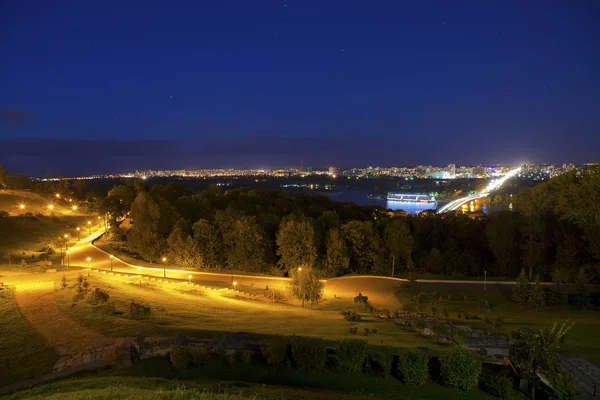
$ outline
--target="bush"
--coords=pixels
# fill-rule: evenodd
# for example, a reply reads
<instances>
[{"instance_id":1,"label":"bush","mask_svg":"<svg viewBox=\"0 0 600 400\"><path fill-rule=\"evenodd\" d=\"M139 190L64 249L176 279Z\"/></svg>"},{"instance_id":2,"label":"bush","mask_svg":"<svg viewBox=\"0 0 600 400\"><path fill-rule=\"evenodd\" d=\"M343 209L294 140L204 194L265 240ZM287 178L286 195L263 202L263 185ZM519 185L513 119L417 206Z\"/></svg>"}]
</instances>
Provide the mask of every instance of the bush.
<instances>
[{"instance_id":1,"label":"bush","mask_svg":"<svg viewBox=\"0 0 600 400\"><path fill-rule=\"evenodd\" d=\"M379 331L375 328L372 328L371 331L372 334L375 334Z\"/></svg>"},{"instance_id":2,"label":"bush","mask_svg":"<svg viewBox=\"0 0 600 400\"><path fill-rule=\"evenodd\" d=\"M181 370L186 369L190 366L192 357L191 358L190 350L189 346L185 345L175 345L172 349L169 355L169 358L172 364L176 369Z\"/></svg>"},{"instance_id":3,"label":"bush","mask_svg":"<svg viewBox=\"0 0 600 400\"><path fill-rule=\"evenodd\" d=\"M357 334L358 328L359 327L351 327L348 332L351 334Z\"/></svg>"},{"instance_id":4,"label":"bush","mask_svg":"<svg viewBox=\"0 0 600 400\"><path fill-rule=\"evenodd\" d=\"M513 384L512 380L500 374L487 374L483 380L482 386L485 391L497 398L505 400L511 399L514 397L513 390Z\"/></svg>"},{"instance_id":5,"label":"bush","mask_svg":"<svg viewBox=\"0 0 600 400\"><path fill-rule=\"evenodd\" d=\"M326 361L326 353L324 343L319 339L306 337L292 336L290 339L293 359L297 368L302 369L313 369L320 370L324 368Z\"/></svg>"},{"instance_id":6,"label":"bush","mask_svg":"<svg viewBox=\"0 0 600 400\"><path fill-rule=\"evenodd\" d=\"M65 274L64 273L61 279L61 286L64 290L67 286L67 279Z\"/></svg>"},{"instance_id":7,"label":"bush","mask_svg":"<svg viewBox=\"0 0 600 400\"><path fill-rule=\"evenodd\" d=\"M427 320L425 317L421 316L415 320L414 325L416 329L420 332L424 331L425 328L427 328Z\"/></svg>"},{"instance_id":8,"label":"bush","mask_svg":"<svg viewBox=\"0 0 600 400\"><path fill-rule=\"evenodd\" d=\"M429 378L428 365L428 356L422 351L414 349L402 350L398 356L398 377L403 383L411 385L421 385L427 382Z\"/></svg>"},{"instance_id":9,"label":"bush","mask_svg":"<svg viewBox=\"0 0 600 400\"><path fill-rule=\"evenodd\" d=\"M384 377L386 377L392 373L392 369L395 356L389 348L386 348L382 351L376 354L376 360L382 369Z\"/></svg>"},{"instance_id":10,"label":"bush","mask_svg":"<svg viewBox=\"0 0 600 400\"><path fill-rule=\"evenodd\" d=\"M129 315L129 319L135 320L139 320L148 318L151 314L151 308L148 306L138 303L137 303L133 300L132 299L130 306Z\"/></svg>"},{"instance_id":11,"label":"bush","mask_svg":"<svg viewBox=\"0 0 600 400\"><path fill-rule=\"evenodd\" d=\"M440 354L439 360L442 382L446 385L454 387L458 387L464 390L468 390L477 386L479 377L481 373L482 367L481 363L477 354L471 351L457 348L443 350Z\"/></svg>"},{"instance_id":12,"label":"bush","mask_svg":"<svg viewBox=\"0 0 600 400\"><path fill-rule=\"evenodd\" d=\"M334 370L338 372L358 372L362 371L363 365L367 355L367 342L362 340L341 340L338 348L334 354L335 365Z\"/></svg>"},{"instance_id":13,"label":"bush","mask_svg":"<svg viewBox=\"0 0 600 400\"><path fill-rule=\"evenodd\" d=\"M347 321L354 322L361 321L362 319L360 315L355 311L342 311L341 313Z\"/></svg>"},{"instance_id":14,"label":"bush","mask_svg":"<svg viewBox=\"0 0 600 400\"><path fill-rule=\"evenodd\" d=\"M209 359L209 355L207 347L203 344L199 344L190 349L190 361L192 365L196 367L200 367L204 365Z\"/></svg>"},{"instance_id":15,"label":"bush","mask_svg":"<svg viewBox=\"0 0 600 400\"><path fill-rule=\"evenodd\" d=\"M447 325L437 324L435 324L431 326L432 333L433 332L438 338L438 340L442 336L447 336L449 331L449 329Z\"/></svg>"},{"instance_id":16,"label":"bush","mask_svg":"<svg viewBox=\"0 0 600 400\"><path fill-rule=\"evenodd\" d=\"M92 298L95 302L100 303L104 303L108 301L110 297L110 295L105 291L99 288L96 288L92 293Z\"/></svg>"},{"instance_id":17,"label":"bush","mask_svg":"<svg viewBox=\"0 0 600 400\"><path fill-rule=\"evenodd\" d=\"M269 365L282 365L285 361L287 350L287 338L282 336L274 336L263 340L261 343L261 351L263 356Z\"/></svg>"},{"instance_id":18,"label":"bush","mask_svg":"<svg viewBox=\"0 0 600 400\"><path fill-rule=\"evenodd\" d=\"M4 210L0 210L0 218L5 218L9 216L9 213L8 212Z\"/></svg>"},{"instance_id":19,"label":"bush","mask_svg":"<svg viewBox=\"0 0 600 400\"><path fill-rule=\"evenodd\" d=\"M450 333L450 339L458 345L460 346L461 345L469 343L470 337L470 336L469 332L459 329L454 328Z\"/></svg>"}]
</instances>

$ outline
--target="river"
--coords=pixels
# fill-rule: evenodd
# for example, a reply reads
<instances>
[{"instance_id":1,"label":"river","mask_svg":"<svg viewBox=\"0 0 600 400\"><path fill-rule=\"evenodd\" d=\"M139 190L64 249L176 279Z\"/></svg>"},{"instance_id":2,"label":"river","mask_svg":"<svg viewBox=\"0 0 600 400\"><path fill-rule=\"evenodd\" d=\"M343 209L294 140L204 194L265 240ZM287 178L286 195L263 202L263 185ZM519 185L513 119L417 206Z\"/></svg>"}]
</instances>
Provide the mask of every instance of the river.
<instances>
[{"instance_id":1,"label":"river","mask_svg":"<svg viewBox=\"0 0 600 400\"><path fill-rule=\"evenodd\" d=\"M417 214L422 211L427 210L434 210L445 204L440 202L434 203L411 203L391 202L384 199L379 200L366 198L370 191L362 189L354 189L346 188L342 191L336 191L332 192L324 191L320 193L328 196L331 200L343 202L353 202L361 206L380 206L392 210L403 210L411 214ZM463 210L471 212L480 211L487 214L505 210L512 209L512 204L503 204L491 203L487 201L477 201L463 206Z\"/></svg>"}]
</instances>

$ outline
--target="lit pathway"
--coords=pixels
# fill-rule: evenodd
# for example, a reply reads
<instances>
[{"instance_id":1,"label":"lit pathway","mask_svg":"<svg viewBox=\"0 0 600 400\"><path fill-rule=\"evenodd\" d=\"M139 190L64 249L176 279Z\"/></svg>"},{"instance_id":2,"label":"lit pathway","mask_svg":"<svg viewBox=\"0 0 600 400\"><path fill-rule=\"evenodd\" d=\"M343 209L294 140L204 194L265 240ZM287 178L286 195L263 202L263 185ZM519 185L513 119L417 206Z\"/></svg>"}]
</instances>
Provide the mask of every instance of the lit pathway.
<instances>
[{"instance_id":1,"label":"lit pathway","mask_svg":"<svg viewBox=\"0 0 600 400\"><path fill-rule=\"evenodd\" d=\"M84 327L64 314L56 300L54 282L23 283L16 285L16 301L23 315L29 323L57 352L61 356L69 355L87 352L95 348L111 344L114 340L105 337L94 331Z\"/></svg>"}]
</instances>

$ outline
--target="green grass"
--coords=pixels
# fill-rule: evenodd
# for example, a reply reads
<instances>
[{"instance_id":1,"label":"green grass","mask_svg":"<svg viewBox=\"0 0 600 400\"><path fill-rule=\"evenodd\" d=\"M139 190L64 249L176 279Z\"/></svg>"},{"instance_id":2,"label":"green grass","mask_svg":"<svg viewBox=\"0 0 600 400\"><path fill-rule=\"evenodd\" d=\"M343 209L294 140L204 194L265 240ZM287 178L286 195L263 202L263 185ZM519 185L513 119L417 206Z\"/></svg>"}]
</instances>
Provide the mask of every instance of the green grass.
<instances>
[{"instance_id":1,"label":"green grass","mask_svg":"<svg viewBox=\"0 0 600 400\"><path fill-rule=\"evenodd\" d=\"M13 254L13 258L12 263L17 266L23 257L29 262L32 255L37 256L39 251L43 245L55 243L57 239L65 234L70 234L72 239L71 244L77 239L76 227L86 222L87 218L82 216L57 216L53 217L47 216L18 216L12 217L0 218L0 247L7 249ZM59 256L57 254L54 258L58 260Z\"/></svg>"},{"instance_id":2,"label":"green grass","mask_svg":"<svg viewBox=\"0 0 600 400\"><path fill-rule=\"evenodd\" d=\"M396 296L401 303L405 304L409 302L411 296L420 292L430 295L436 292L436 297L441 297L441 307L449 310L450 314L448 319L455 325L463 325L479 329L486 329L491 332L493 327L484 323L484 317L499 317L504 319L505 324L499 332L506 333L515 328L527 328L538 329L556 322L562 323L567 320L575 324L567 336L563 351L572 354L587 357L600 364L600 343L597 339L600 332L600 312L591 310L580 310L567 307L545 307L538 311L523 307L510 299L511 291L495 290L467 290L463 291L455 290L434 290L414 288L396 292ZM482 298L493 304L493 309L489 311L478 307ZM431 302L421 303L420 311L426 313ZM481 319L474 320L463 318L465 314L476 315ZM463 314L462 318L458 319L457 314ZM462 298L466 295L466 301Z\"/></svg>"},{"instance_id":3,"label":"green grass","mask_svg":"<svg viewBox=\"0 0 600 400\"><path fill-rule=\"evenodd\" d=\"M338 312L343 309L357 309L350 298L342 303L324 304L314 308L304 308L284 304L227 298L208 291L188 290L186 284L161 287L144 280L142 287L135 278L129 284L105 277L91 275L91 288L100 287L107 291L111 296L108 304L97 306L86 300L73 302L76 292L73 286L57 292L57 300L64 312L84 325L110 337L126 336L137 330L143 330L146 335L174 335L178 333L190 335L211 337L243 331L258 337L274 334L312 336L332 340L355 338L365 339L372 345L386 345L398 347L427 347L439 350L443 345L404 329L394 323L363 314L363 321L355 323L346 322ZM132 298L149 305L153 315L147 320L133 321L126 318ZM360 334L366 328L379 330L375 335L359 336L348 333L348 328L358 326Z\"/></svg>"},{"instance_id":4,"label":"green grass","mask_svg":"<svg viewBox=\"0 0 600 400\"><path fill-rule=\"evenodd\" d=\"M274 400L309 399L354 400L369 398L374 399L458 399L493 399L480 390L464 391L449 388L430 382L420 387L405 386L393 377L384 378L361 373L339 374L328 371L300 371L285 367L271 368L258 364L251 365L239 364L228 366L220 361L212 361L203 368L180 371L174 370L166 358L160 357L143 361L126 370L111 370L94 373L84 373L78 377L60 381L9 396L10 400L41 398L82 399L96 398L135 399L180 399L189 398L233 400L238 399L270 399ZM217 397L217 392L225 397Z\"/></svg>"},{"instance_id":5,"label":"green grass","mask_svg":"<svg viewBox=\"0 0 600 400\"><path fill-rule=\"evenodd\" d=\"M0 386L27 379L49 372L59 357L51 347L47 345L45 341L29 324L20 312L15 300L15 292L13 288L0 288L0 370Z\"/></svg>"}]
</instances>

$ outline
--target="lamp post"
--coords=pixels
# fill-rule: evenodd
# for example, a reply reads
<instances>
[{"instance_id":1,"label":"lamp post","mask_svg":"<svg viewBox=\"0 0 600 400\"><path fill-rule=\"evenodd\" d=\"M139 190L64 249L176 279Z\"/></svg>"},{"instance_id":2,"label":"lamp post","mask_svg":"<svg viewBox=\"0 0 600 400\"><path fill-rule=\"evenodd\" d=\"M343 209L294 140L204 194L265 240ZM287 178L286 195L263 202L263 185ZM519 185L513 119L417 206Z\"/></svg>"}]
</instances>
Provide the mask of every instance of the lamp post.
<instances>
[{"instance_id":1,"label":"lamp post","mask_svg":"<svg viewBox=\"0 0 600 400\"><path fill-rule=\"evenodd\" d=\"M235 280L233 283L234 299L236 298L236 289L237 283Z\"/></svg>"},{"instance_id":2,"label":"lamp post","mask_svg":"<svg viewBox=\"0 0 600 400\"><path fill-rule=\"evenodd\" d=\"M88 270L88 278L90 275L90 265L91 257L88 257L86 258Z\"/></svg>"},{"instance_id":3,"label":"lamp post","mask_svg":"<svg viewBox=\"0 0 600 400\"><path fill-rule=\"evenodd\" d=\"M113 272L113 260L114 256L112 255L109 256L110 262L110 271Z\"/></svg>"},{"instance_id":4,"label":"lamp post","mask_svg":"<svg viewBox=\"0 0 600 400\"><path fill-rule=\"evenodd\" d=\"M166 263L167 259L166 257L162 257L161 261L163 262L163 268L164 270L163 277L166 278Z\"/></svg>"},{"instance_id":5,"label":"lamp post","mask_svg":"<svg viewBox=\"0 0 600 400\"><path fill-rule=\"evenodd\" d=\"M191 283L192 275L188 275L188 284L191 291Z\"/></svg>"},{"instance_id":6,"label":"lamp post","mask_svg":"<svg viewBox=\"0 0 600 400\"><path fill-rule=\"evenodd\" d=\"M21 203L19 206L19 208L20 210L24 210L25 208L25 204Z\"/></svg>"},{"instance_id":7,"label":"lamp post","mask_svg":"<svg viewBox=\"0 0 600 400\"><path fill-rule=\"evenodd\" d=\"M486 291L487 281L487 271L484 271L484 291Z\"/></svg>"},{"instance_id":8,"label":"lamp post","mask_svg":"<svg viewBox=\"0 0 600 400\"><path fill-rule=\"evenodd\" d=\"M80 227L78 227L76 228L78 236L78 241L82 240L80 238Z\"/></svg>"},{"instance_id":9,"label":"lamp post","mask_svg":"<svg viewBox=\"0 0 600 400\"><path fill-rule=\"evenodd\" d=\"M66 250L67 259L68 265L69 268L70 266L70 250Z\"/></svg>"},{"instance_id":10,"label":"lamp post","mask_svg":"<svg viewBox=\"0 0 600 400\"><path fill-rule=\"evenodd\" d=\"M91 236L91 226L92 222L91 221L87 221L89 233Z\"/></svg>"},{"instance_id":11,"label":"lamp post","mask_svg":"<svg viewBox=\"0 0 600 400\"><path fill-rule=\"evenodd\" d=\"M67 234L64 235L65 243L65 252L67 249L69 235Z\"/></svg>"}]
</instances>

